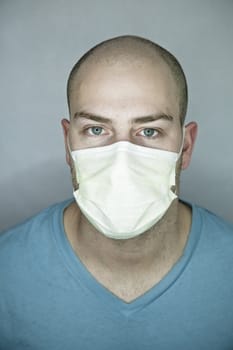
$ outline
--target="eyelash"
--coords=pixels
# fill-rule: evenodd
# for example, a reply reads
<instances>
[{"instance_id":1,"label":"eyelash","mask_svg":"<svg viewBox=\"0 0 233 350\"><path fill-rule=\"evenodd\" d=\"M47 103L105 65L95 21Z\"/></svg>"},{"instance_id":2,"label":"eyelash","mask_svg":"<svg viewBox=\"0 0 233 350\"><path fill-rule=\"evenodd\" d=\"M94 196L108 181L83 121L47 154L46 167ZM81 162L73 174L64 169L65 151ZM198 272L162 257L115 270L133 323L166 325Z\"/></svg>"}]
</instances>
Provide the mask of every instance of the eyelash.
<instances>
[{"instance_id":1,"label":"eyelash","mask_svg":"<svg viewBox=\"0 0 233 350\"><path fill-rule=\"evenodd\" d=\"M145 130L153 130L155 132L155 136L154 134L151 136L145 136L144 134L143 138L144 137L148 139L153 139L157 137L158 137L158 136L161 132L161 130L155 128L151 128L147 127L148 128L144 128L139 131L141 132ZM89 133L89 130L96 128L102 129L103 132L104 128L104 127L98 125L94 126L88 127L84 129L84 132L88 134L89 136L94 137L102 136L102 133L98 135L92 134ZM143 135L139 135L141 136Z\"/></svg>"},{"instance_id":2,"label":"eyelash","mask_svg":"<svg viewBox=\"0 0 233 350\"><path fill-rule=\"evenodd\" d=\"M103 130L104 128L101 126L95 125L97 126L93 126L85 128L84 131L86 133L89 135L91 134L88 134L88 131L95 128L99 128ZM102 135L94 135L92 133L91 136L97 137Z\"/></svg>"},{"instance_id":3,"label":"eyelash","mask_svg":"<svg viewBox=\"0 0 233 350\"><path fill-rule=\"evenodd\" d=\"M152 131L156 134L155 135L153 134L152 136L144 135L146 138L153 139L158 136L159 132L157 129L153 128L145 128L140 131L141 132L142 132L146 130L154 130Z\"/></svg>"}]
</instances>

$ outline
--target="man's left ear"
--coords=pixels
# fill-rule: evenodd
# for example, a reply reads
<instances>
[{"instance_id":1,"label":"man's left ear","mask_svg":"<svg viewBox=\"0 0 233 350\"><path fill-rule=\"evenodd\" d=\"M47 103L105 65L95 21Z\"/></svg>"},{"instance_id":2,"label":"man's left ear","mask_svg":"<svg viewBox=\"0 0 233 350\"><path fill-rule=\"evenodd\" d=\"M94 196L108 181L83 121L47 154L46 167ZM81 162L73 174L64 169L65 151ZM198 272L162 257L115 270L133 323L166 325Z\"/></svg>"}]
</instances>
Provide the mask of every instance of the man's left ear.
<instances>
[{"instance_id":1,"label":"man's left ear","mask_svg":"<svg viewBox=\"0 0 233 350\"><path fill-rule=\"evenodd\" d=\"M184 144L182 154L182 167L181 165L182 170L186 169L189 165L191 160L191 156L193 151L195 142L197 135L198 126L196 122L189 122L185 127L185 133Z\"/></svg>"}]
</instances>

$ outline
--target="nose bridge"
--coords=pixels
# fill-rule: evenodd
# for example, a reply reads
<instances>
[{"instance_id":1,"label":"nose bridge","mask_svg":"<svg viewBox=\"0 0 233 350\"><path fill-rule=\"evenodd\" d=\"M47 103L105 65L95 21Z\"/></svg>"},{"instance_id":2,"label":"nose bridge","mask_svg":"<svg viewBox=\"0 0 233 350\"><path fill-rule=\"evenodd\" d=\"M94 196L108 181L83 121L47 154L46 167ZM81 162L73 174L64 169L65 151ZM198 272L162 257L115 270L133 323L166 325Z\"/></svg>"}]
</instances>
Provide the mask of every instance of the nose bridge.
<instances>
[{"instance_id":1,"label":"nose bridge","mask_svg":"<svg viewBox=\"0 0 233 350\"><path fill-rule=\"evenodd\" d=\"M133 140L131 136L129 135L119 135L115 136L115 138L114 142L126 141L129 142L133 143Z\"/></svg>"},{"instance_id":2,"label":"nose bridge","mask_svg":"<svg viewBox=\"0 0 233 350\"><path fill-rule=\"evenodd\" d=\"M131 132L131 125L129 121L122 122L118 121L120 122L116 124L115 129L114 138L114 142L126 141L130 142L134 141L133 140Z\"/></svg>"}]
</instances>

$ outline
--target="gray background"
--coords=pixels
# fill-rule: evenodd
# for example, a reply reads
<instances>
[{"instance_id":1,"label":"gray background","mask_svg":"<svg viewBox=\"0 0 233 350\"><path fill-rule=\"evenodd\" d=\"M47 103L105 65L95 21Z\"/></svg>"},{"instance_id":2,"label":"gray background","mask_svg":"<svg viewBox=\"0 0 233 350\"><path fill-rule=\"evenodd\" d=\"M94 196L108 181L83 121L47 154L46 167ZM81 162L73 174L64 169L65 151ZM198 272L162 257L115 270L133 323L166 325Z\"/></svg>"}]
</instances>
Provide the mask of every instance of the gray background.
<instances>
[{"instance_id":1,"label":"gray background","mask_svg":"<svg viewBox=\"0 0 233 350\"><path fill-rule=\"evenodd\" d=\"M79 56L95 44L110 37L125 34L132 34L144 36L157 42L175 54L182 64L188 78L190 100L187 121L196 120L199 124L199 134L191 166L182 175L182 197L206 207L233 222L233 187L233 59L233 1L197 0L132 0L104 1L46 0L42 1L30 0L0 1L0 88L1 109L0 140L1 153L0 166L0 230L12 226L51 204L72 196L72 190L69 171L66 165L60 121L63 116L68 116L65 92L66 82L69 71Z\"/></svg>"}]
</instances>

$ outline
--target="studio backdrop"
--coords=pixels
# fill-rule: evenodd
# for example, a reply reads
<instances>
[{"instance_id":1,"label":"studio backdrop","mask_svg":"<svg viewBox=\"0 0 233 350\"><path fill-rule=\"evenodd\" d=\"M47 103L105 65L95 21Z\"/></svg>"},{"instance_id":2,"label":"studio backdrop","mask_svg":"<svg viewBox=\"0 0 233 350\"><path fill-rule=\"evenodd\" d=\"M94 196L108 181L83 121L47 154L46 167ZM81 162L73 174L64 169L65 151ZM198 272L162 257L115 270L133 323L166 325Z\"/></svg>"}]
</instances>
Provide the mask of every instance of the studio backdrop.
<instances>
[{"instance_id":1,"label":"studio backdrop","mask_svg":"<svg viewBox=\"0 0 233 350\"><path fill-rule=\"evenodd\" d=\"M99 42L111 37L126 34L139 35L155 41L173 53L183 66L189 84L189 103L187 121L196 120L199 125L199 133L191 164L188 170L184 171L181 178L181 194L182 198L206 207L233 222L233 67L233 0L199 0L144 0L82 0L22 0L16 1L0 0L0 97L1 101L0 134L0 230L10 227L36 213L44 207L72 196L72 190L69 170L66 164L62 132L60 121L63 117L69 117L66 102L66 82L71 67L84 52Z\"/></svg>"}]
</instances>

